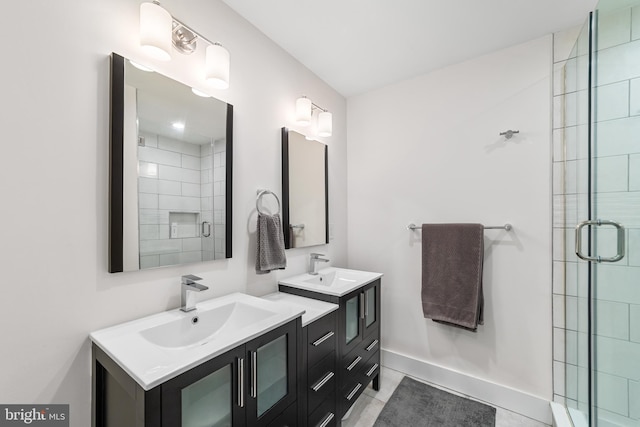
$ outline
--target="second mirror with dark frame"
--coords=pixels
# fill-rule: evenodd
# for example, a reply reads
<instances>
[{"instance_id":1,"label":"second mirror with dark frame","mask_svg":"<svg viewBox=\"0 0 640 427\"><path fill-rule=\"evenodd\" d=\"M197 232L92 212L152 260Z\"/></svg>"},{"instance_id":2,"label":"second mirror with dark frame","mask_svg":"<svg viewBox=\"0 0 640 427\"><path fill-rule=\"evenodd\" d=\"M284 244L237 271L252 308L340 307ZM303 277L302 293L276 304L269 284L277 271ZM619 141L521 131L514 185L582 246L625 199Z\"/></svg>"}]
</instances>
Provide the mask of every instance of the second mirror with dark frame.
<instances>
[{"instance_id":1,"label":"second mirror with dark frame","mask_svg":"<svg viewBox=\"0 0 640 427\"><path fill-rule=\"evenodd\" d=\"M230 258L231 254L233 127L233 106L215 98L198 96L190 87L156 72L143 71L128 59L114 53L111 58L111 104L109 272L135 271L141 269Z\"/></svg>"},{"instance_id":2,"label":"second mirror with dark frame","mask_svg":"<svg viewBox=\"0 0 640 427\"><path fill-rule=\"evenodd\" d=\"M282 171L283 227L286 249L320 245L329 243L328 200L328 147L320 142L306 139L304 135L286 128L282 129Z\"/></svg>"}]
</instances>

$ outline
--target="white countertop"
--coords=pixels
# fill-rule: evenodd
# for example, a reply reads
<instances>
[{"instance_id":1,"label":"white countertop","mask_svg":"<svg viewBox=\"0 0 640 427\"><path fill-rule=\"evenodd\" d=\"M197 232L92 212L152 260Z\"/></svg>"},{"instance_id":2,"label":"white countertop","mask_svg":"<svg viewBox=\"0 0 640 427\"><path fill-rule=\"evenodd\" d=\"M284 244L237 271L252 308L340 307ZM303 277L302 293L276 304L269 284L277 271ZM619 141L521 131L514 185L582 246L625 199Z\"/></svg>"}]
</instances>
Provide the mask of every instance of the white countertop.
<instances>
[{"instance_id":1,"label":"white countertop","mask_svg":"<svg viewBox=\"0 0 640 427\"><path fill-rule=\"evenodd\" d=\"M284 304L240 293L236 293L198 303L195 311L185 313L177 309L160 313L90 333L91 340L107 354L139 384L144 390L148 390L198 365L282 325L302 315L305 310L298 305ZM205 319L207 311L235 303L239 303L246 307L253 307L257 310L273 312L267 318L255 321L248 321L239 329L222 327L215 333L191 345L179 347L167 347L152 343L142 335L155 327L162 327L172 322L180 322L198 315Z\"/></svg>"},{"instance_id":2,"label":"white countertop","mask_svg":"<svg viewBox=\"0 0 640 427\"><path fill-rule=\"evenodd\" d=\"M339 305L327 302L299 296L282 292L277 292L263 296L264 299L297 307L306 311L302 316L302 325L303 327L326 315L338 309Z\"/></svg>"},{"instance_id":3,"label":"white countertop","mask_svg":"<svg viewBox=\"0 0 640 427\"><path fill-rule=\"evenodd\" d=\"M307 273L280 280L279 284L285 285L300 289L341 297L383 276L382 273L371 272L333 267L328 267L317 271L318 275L312 275Z\"/></svg>"}]
</instances>

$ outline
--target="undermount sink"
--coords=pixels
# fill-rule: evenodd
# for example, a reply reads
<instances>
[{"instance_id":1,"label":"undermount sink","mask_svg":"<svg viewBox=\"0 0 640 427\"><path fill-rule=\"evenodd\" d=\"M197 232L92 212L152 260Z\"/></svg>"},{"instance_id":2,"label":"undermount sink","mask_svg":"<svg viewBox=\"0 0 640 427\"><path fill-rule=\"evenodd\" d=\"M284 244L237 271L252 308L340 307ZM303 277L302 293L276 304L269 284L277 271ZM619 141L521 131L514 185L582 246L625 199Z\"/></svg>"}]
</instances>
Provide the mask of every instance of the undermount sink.
<instances>
[{"instance_id":1,"label":"undermount sink","mask_svg":"<svg viewBox=\"0 0 640 427\"><path fill-rule=\"evenodd\" d=\"M240 302L235 302L210 309L187 313L181 318L140 331L140 335L149 342L162 347L173 348L207 344L211 340L226 333L237 333L246 327L279 314L276 312L263 309Z\"/></svg>"},{"instance_id":2,"label":"undermount sink","mask_svg":"<svg viewBox=\"0 0 640 427\"><path fill-rule=\"evenodd\" d=\"M291 306L240 293L236 293L198 303L194 311L184 312L178 309L170 310L90 333L91 340L133 378L144 390L148 390L200 364L282 325L303 314L305 310L295 306Z\"/></svg>"},{"instance_id":3,"label":"undermount sink","mask_svg":"<svg viewBox=\"0 0 640 427\"><path fill-rule=\"evenodd\" d=\"M351 291L367 284L382 276L381 273L331 267L319 270L317 275L305 274L285 279L280 280L280 285L289 286L337 296L342 296Z\"/></svg>"}]
</instances>

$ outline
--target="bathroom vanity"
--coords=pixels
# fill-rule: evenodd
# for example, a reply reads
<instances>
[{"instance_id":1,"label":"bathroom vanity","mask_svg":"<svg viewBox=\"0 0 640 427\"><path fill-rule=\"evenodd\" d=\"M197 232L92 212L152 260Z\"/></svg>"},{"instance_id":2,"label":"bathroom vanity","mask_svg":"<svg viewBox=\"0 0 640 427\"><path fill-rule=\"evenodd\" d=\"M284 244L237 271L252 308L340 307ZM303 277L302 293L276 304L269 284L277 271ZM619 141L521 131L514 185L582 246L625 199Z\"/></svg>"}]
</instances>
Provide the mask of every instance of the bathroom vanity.
<instances>
[{"instance_id":1,"label":"bathroom vanity","mask_svg":"<svg viewBox=\"0 0 640 427\"><path fill-rule=\"evenodd\" d=\"M279 427L296 425L298 416L297 397L298 364L297 360L302 310L242 294L233 294L200 303L196 313L185 313L174 310L92 333L93 349L92 367L93 427L156 427L222 426L252 426Z\"/></svg>"},{"instance_id":2,"label":"bathroom vanity","mask_svg":"<svg viewBox=\"0 0 640 427\"><path fill-rule=\"evenodd\" d=\"M379 390L380 356L380 274L326 267L315 275L307 274L280 281L280 292L260 298L238 293L200 302L193 311L185 312L175 309L91 333L92 347L92 427L185 427L200 426L293 427L321 427L340 426L342 418L370 382Z\"/></svg>"},{"instance_id":3,"label":"bathroom vanity","mask_svg":"<svg viewBox=\"0 0 640 427\"><path fill-rule=\"evenodd\" d=\"M278 289L282 292L333 303L338 305L335 324L337 328L335 353L336 379L335 391L336 395L335 405L337 425L370 382L375 390L379 390L380 356L381 273L377 273L343 269L330 267L319 271L317 275L305 274L280 281ZM308 426L318 426L323 424L315 424L310 416Z\"/></svg>"},{"instance_id":4,"label":"bathroom vanity","mask_svg":"<svg viewBox=\"0 0 640 427\"><path fill-rule=\"evenodd\" d=\"M337 365L337 315L338 305L286 293L279 292L265 296L263 298L291 305L299 306L305 308L305 313L302 317L302 330L299 348L298 397L298 421L297 426L324 427L336 426L338 418L336 405Z\"/></svg>"}]
</instances>

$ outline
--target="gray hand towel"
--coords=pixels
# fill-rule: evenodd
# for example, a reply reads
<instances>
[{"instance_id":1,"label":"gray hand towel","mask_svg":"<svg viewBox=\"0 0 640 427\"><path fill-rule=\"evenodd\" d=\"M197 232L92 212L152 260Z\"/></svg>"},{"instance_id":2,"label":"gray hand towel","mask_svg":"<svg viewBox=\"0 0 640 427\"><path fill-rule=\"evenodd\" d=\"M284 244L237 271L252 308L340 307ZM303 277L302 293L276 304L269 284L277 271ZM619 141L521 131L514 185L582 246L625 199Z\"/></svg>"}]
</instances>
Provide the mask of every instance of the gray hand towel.
<instances>
[{"instance_id":1,"label":"gray hand towel","mask_svg":"<svg viewBox=\"0 0 640 427\"><path fill-rule=\"evenodd\" d=\"M272 215L268 215L258 214L257 227L257 237L256 274L266 274L273 270L286 268L286 260L284 240L280 217L278 214Z\"/></svg>"},{"instance_id":2,"label":"gray hand towel","mask_svg":"<svg viewBox=\"0 0 640 427\"><path fill-rule=\"evenodd\" d=\"M422 302L424 317L441 323L445 323L471 330L476 332L478 324L483 324L483 296L482 287L484 236L484 228L482 224L422 224Z\"/></svg>"}]
</instances>

